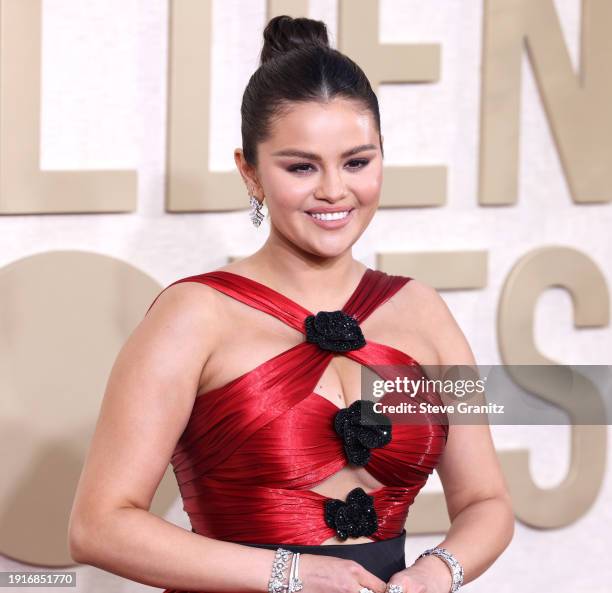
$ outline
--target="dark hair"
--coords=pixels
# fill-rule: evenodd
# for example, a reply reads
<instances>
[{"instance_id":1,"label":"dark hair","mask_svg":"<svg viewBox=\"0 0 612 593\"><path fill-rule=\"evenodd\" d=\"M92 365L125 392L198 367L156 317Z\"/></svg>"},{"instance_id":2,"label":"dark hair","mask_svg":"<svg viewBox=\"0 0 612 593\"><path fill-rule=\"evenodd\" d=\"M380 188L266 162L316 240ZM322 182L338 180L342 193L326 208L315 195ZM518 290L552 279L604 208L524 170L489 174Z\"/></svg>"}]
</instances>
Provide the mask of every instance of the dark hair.
<instances>
[{"instance_id":1,"label":"dark hair","mask_svg":"<svg viewBox=\"0 0 612 593\"><path fill-rule=\"evenodd\" d=\"M242 123L241 129L244 159L253 166L257 166L257 144L268 139L272 120L290 107L291 103L312 101L327 102L338 96L355 101L371 112L374 118L382 148L381 128L378 101L367 77L360 67L347 56L330 47L325 22L304 18L293 18L286 15L271 18L263 32L264 42L260 57L260 65L250 79L243 94L241 109Z\"/></svg>"}]
</instances>

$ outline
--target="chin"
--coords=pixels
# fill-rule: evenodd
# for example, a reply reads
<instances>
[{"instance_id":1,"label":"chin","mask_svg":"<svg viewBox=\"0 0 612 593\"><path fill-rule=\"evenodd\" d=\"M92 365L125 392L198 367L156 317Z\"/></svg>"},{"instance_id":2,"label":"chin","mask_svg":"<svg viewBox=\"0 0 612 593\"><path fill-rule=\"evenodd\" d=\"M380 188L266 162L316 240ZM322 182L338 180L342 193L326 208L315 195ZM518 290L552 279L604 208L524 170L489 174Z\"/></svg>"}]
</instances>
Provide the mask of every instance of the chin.
<instances>
[{"instance_id":1,"label":"chin","mask_svg":"<svg viewBox=\"0 0 612 593\"><path fill-rule=\"evenodd\" d=\"M313 254L321 257L330 258L334 258L340 256L344 254L350 250L355 241L349 242L345 242L341 245L336 245L327 247L321 246L314 247L314 246L307 250Z\"/></svg>"}]
</instances>

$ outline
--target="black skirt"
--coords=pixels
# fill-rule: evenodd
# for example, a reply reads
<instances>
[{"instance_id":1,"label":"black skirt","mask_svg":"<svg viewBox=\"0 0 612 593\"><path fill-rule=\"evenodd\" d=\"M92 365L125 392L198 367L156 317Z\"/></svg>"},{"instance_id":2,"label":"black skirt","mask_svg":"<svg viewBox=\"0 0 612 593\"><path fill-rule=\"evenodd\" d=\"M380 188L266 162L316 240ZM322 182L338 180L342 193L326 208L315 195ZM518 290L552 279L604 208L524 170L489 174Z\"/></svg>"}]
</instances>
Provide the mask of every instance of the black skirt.
<instances>
[{"instance_id":1,"label":"black skirt","mask_svg":"<svg viewBox=\"0 0 612 593\"><path fill-rule=\"evenodd\" d=\"M327 555L356 561L370 572L386 582L395 573L406 568L405 557L405 546L406 530L403 528L401 535L389 539L359 544L304 545L278 544L264 544L240 542L244 545L272 549L281 547L292 552L299 552L305 554L312 554Z\"/></svg>"}]
</instances>

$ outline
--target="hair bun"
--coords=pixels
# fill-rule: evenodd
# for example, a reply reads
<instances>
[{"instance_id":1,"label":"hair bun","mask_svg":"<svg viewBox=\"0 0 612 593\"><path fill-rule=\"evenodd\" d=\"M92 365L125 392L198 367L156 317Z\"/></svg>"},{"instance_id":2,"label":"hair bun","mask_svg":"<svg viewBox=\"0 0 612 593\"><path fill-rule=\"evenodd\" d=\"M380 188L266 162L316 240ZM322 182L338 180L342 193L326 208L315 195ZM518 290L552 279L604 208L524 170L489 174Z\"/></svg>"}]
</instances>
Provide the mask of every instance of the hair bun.
<instances>
[{"instance_id":1,"label":"hair bun","mask_svg":"<svg viewBox=\"0 0 612 593\"><path fill-rule=\"evenodd\" d=\"M307 18L293 18L287 15L281 15L271 19L263 31L264 43L261 53L260 64L264 63L294 49L298 49L308 45L313 45L325 47L330 47L325 22Z\"/></svg>"}]
</instances>

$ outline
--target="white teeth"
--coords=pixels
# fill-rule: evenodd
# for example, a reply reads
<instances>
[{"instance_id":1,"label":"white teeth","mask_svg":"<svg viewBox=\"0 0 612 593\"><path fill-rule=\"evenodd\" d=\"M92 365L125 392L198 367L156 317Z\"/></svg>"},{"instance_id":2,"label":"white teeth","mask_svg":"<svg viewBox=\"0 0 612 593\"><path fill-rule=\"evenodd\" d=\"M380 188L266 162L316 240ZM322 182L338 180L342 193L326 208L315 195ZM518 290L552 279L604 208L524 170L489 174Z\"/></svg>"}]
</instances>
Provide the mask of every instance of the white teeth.
<instances>
[{"instance_id":1,"label":"white teeth","mask_svg":"<svg viewBox=\"0 0 612 593\"><path fill-rule=\"evenodd\" d=\"M337 220L345 218L349 213L349 211L340 211L342 212L326 213L309 213L312 217L321 220Z\"/></svg>"}]
</instances>

